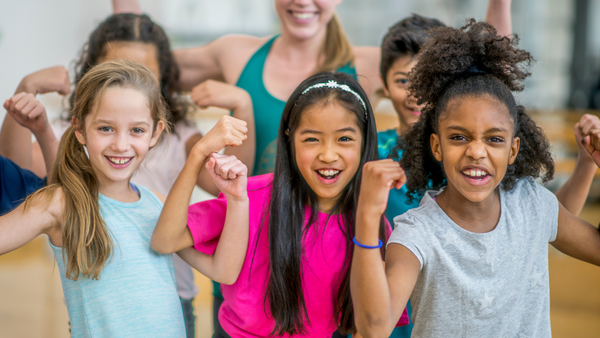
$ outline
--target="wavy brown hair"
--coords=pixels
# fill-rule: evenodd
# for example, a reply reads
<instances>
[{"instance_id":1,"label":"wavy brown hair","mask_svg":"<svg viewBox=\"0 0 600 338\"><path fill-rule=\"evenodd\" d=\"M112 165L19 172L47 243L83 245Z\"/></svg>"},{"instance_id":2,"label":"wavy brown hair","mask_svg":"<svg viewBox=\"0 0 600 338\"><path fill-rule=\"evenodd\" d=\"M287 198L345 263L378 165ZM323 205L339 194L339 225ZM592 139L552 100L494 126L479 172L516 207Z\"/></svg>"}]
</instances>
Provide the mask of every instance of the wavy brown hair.
<instances>
[{"instance_id":1,"label":"wavy brown hair","mask_svg":"<svg viewBox=\"0 0 600 338\"><path fill-rule=\"evenodd\" d=\"M153 133L161 120L166 124L167 109L160 92L158 81L149 69L131 61L120 60L103 63L90 69L80 81L74 94L72 113L73 117L73 125L69 127L61 140L52 176L53 184L31 195L26 201L26 209L36 197L46 196L52 198L56 189L61 188L64 196L64 222L62 226L62 237L63 257L66 267L66 278L73 280L84 278L99 279L103 268L113 253L113 241L101 215L98 198L99 182L93 167L86 154L84 146L76 139L75 128L85 135L85 119L98 106L105 91L109 88L130 88L138 90L146 96L154 123Z\"/></svg>"},{"instance_id":2,"label":"wavy brown hair","mask_svg":"<svg viewBox=\"0 0 600 338\"><path fill-rule=\"evenodd\" d=\"M316 72L330 71L334 71L350 63L354 62L354 56L352 47L335 13L329 22L326 29L326 36L321 51L321 53L323 60L316 69Z\"/></svg>"},{"instance_id":3,"label":"wavy brown hair","mask_svg":"<svg viewBox=\"0 0 600 338\"><path fill-rule=\"evenodd\" d=\"M511 190L518 179L527 177L540 178L545 182L550 180L554 173L554 164L548 141L543 132L530 117L523 106L517 105L512 92L523 90L523 80L530 75L528 68L533 61L532 56L527 51L517 48L519 39L516 35L511 38L498 36L495 29L490 24L470 19L465 26L459 29L449 27L435 28L428 31L428 39L423 46L417 64L409 75L409 93L417 98L418 104L426 104L419 120L401 136L402 140L394 150L395 155L400 150L404 153L399 161L408 174L407 185L409 202L419 198L428 189L440 189L446 182L444 170L441 164L432 155L430 145L430 135L437 132L439 118L444 115L450 102L467 97L481 97L488 98L506 106L514 125L514 134L521 139L519 152L513 164L509 166L501 184L504 189Z\"/></svg>"},{"instance_id":4,"label":"wavy brown hair","mask_svg":"<svg viewBox=\"0 0 600 338\"><path fill-rule=\"evenodd\" d=\"M168 120L172 125L185 118L190 106L181 96L180 83L179 85L180 72L170 48L169 40L161 26L153 22L149 16L129 13L113 14L100 24L90 35L88 41L82 50L80 58L76 63L75 74L75 82L76 86L91 68L98 64L101 59L107 54L109 43L124 42L137 42L151 44L156 47L160 73L160 84L161 94L169 109ZM69 100L72 108L74 105L74 93Z\"/></svg>"}]
</instances>

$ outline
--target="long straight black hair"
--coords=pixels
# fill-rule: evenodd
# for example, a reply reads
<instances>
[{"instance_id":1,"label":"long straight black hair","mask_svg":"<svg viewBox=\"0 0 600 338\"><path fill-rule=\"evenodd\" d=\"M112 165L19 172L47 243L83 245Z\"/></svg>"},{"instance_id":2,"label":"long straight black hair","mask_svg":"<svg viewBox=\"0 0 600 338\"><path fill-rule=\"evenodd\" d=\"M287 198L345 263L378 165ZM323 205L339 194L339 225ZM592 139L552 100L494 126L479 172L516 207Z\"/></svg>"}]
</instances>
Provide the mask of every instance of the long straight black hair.
<instances>
[{"instance_id":1,"label":"long straight black hair","mask_svg":"<svg viewBox=\"0 0 600 338\"><path fill-rule=\"evenodd\" d=\"M337 214L342 215L343 224L338 224L346 238L346 247L344 269L335 286L338 290L334 303L335 312L330 315L338 320L338 330L343 333L355 332L349 284L349 270L353 247L352 241L355 231L355 212L358 199L362 168L365 162L378 159L377 144L377 134L373 112L365 92L353 77L344 73L330 72L323 72L314 75L302 82L291 95L287 102L281 119L277 141L277 150L272 193L269 210L269 239L270 273L265 301L269 302L271 314L276 322L272 335L305 333L308 317L303 289L303 283L301 271L303 250L302 241L305 232L317 221L317 196L304 179L295 160L294 133L301 121L302 113L310 107L335 103L340 105L356 115L357 123L363 136L361 149L360 164L357 171L342 192L330 215ZM325 84L333 80L340 85L346 85L361 97L366 107L354 94L332 86L324 86L304 92L308 87L317 84ZM380 228L380 237L384 242L386 238L383 216ZM308 222L304 219L306 205L310 207L310 214Z\"/></svg>"}]
</instances>

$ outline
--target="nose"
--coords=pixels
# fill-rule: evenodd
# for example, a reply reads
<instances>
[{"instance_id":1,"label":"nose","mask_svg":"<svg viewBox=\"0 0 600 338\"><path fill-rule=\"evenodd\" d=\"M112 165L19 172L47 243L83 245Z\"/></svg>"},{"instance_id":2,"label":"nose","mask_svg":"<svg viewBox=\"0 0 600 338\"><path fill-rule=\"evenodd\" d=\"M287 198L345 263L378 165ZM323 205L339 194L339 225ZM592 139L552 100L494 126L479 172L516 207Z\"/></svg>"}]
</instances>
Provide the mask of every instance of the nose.
<instances>
[{"instance_id":1,"label":"nose","mask_svg":"<svg viewBox=\"0 0 600 338\"><path fill-rule=\"evenodd\" d=\"M416 97L415 97L411 95L407 99L407 101L409 105L419 107L417 108L421 109L425 106L423 105L417 105L417 101Z\"/></svg>"},{"instance_id":2,"label":"nose","mask_svg":"<svg viewBox=\"0 0 600 338\"><path fill-rule=\"evenodd\" d=\"M120 132L116 133L115 138L112 144L112 149L116 152L125 152L129 150L130 145L127 132Z\"/></svg>"},{"instance_id":3,"label":"nose","mask_svg":"<svg viewBox=\"0 0 600 338\"><path fill-rule=\"evenodd\" d=\"M466 154L468 156L476 161L478 161L486 157L487 153L486 149L485 144L483 141L479 140L475 140L475 141L470 142L467 149Z\"/></svg>"},{"instance_id":4,"label":"nose","mask_svg":"<svg viewBox=\"0 0 600 338\"><path fill-rule=\"evenodd\" d=\"M327 143L322 146L318 159L322 162L327 163L332 163L338 160L339 158L339 154L337 151L336 147L331 144Z\"/></svg>"}]
</instances>

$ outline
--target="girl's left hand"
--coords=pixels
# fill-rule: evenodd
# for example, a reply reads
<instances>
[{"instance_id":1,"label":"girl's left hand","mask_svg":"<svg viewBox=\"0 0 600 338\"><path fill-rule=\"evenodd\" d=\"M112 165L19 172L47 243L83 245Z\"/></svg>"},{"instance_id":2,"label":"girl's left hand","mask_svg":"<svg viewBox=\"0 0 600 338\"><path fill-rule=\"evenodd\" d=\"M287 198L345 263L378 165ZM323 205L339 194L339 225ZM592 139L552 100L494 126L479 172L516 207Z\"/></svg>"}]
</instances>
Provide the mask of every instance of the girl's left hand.
<instances>
[{"instance_id":1,"label":"girl's left hand","mask_svg":"<svg viewBox=\"0 0 600 338\"><path fill-rule=\"evenodd\" d=\"M594 129L589 131L588 135L583 138L582 142L581 142L591 156L595 163L600 167L600 129Z\"/></svg>"},{"instance_id":2,"label":"girl's left hand","mask_svg":"<svg viewBox=\"0 0 600 338\"><path fill-rule=\"evenodd\" d=\"M225 194L228 200L234 199L241 200L247 199L247 174L248 170L246 166L239 160L235 156L212 153L210 156L209 160L206 164L206 168L210 174L218 189Z\"/></svg>"},{"instance_id":3,"label":"girl's left hand","mask_svg":"<svg viewBox=\"0 0 600 338\"><path fill-rule=\"evenodd\" d=\"M192 89L191 95L191 99L196 105L202 109L212 106L229 110L233 110L239 107L244 106L251 105L252 103L250 96L247 91L234 85L223 82L212 80L208 80L201 83Z\"/></svg>"},{"instance_id":4,"label":"girl's left hand","mask_svg":"<svg viewBox=\"0 0 600 338\"><path fill-rule=\"evenodd\" d=\"M374 161L365 163L362 170L362 179L358 204L358 209L369 216L373 216L380 217L385 211L387 206L389 191L393 188L399 189L405 184L407 179L405 172L401 167L399 163L390 159Z\"/></svg>"},{"instance_id":5,"label":"girl's left hand","mask_svg":"<svg viewBox=\"0 0 600 338\"><path fill-rule=\"evenodd\" d=\"M578 145L579 151L580 156L590 162L592 162L592 158L589 152L586 148L584 140L591 130L600 129L600 120L597 116L590 114L584 114L581 118L579 122L574 126L574 135Z\"/></svg>"},{"instance_id":6,"label":"girl's left hand","mask_svg":"<svg viewBox=\"0 0 600 338\"><path fill-rule=\"evenodd\" d=\"M8 114L12 116L20 125L31 130L35 134L41 133L50 127L46 114L45 107L36 99L35 95L28 93L22 92L17 94L5 101L4 106Z\"/></svg>"}]
</instances>

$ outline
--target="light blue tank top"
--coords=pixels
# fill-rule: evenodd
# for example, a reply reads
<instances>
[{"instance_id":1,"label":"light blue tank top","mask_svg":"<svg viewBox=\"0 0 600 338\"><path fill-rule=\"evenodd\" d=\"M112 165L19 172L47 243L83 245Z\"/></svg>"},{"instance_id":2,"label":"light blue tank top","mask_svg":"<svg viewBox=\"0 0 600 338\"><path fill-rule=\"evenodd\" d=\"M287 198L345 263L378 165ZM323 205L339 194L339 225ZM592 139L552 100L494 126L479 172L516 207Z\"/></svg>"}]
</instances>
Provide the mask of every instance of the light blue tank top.
<instances>
[{"instance_id":1,"label":"light blue tank top","mask_svg":"<svg viewBox=\"0 0 600 338\"><path fill-rule=\"evenodd\" d=\"M99 281L80 277L76 282L65 277L66 268L63 260L62 249L51 244L58 265L70 320L72 337L186 337L181 306L177 293L172 255L157 254L150 246L150 239L163 206L155 194L145 187L139 186L140 200L133 203L123 203L99 194L100 213L113 239L113 255L102 271Z\"/></svg>"}]
</instances>

